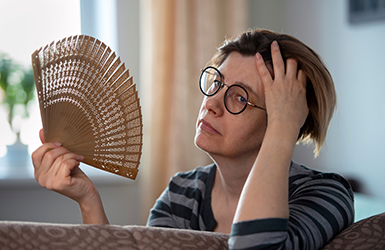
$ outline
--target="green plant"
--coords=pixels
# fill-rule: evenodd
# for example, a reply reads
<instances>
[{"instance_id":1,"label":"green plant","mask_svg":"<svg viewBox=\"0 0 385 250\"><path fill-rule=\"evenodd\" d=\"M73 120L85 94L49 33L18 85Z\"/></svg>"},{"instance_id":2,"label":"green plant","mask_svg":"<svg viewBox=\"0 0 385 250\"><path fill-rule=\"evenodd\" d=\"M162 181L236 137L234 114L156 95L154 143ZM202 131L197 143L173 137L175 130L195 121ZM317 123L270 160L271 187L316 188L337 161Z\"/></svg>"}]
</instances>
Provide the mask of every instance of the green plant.
<instances>
[{"instance_id":1,"label":"green plant","mask_svg":"<svg viewBox=\"0 0 385 250\"><path fill-rule=\"evenodd\" d=\"M25 69L20 65L18 64L5 53L0 53L0 87L4 92L3 105L4 103L8 111L8 121L13 131L19 136L20 131L15 131L15 129L12 125L15 114L15 107L20 105L21 109L18 109L17 115L19 115L24 118L29 116L28 108L28 104L34 97L34 79L32 70L31 66L29 69Z\"/></svg>"}]
</instances>

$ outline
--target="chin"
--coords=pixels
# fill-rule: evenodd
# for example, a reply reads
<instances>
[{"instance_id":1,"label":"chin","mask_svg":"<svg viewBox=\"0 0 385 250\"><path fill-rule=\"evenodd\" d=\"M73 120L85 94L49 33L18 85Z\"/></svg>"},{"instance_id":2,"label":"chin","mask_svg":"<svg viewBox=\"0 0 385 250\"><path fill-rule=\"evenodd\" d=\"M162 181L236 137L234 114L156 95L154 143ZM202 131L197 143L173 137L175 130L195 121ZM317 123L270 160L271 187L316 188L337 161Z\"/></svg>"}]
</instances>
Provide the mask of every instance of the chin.
<instances>
[{"instance_id":1,"label":"chin","mask_svg":"<svg viewBox=\"0 0 385 250\"><path fill-rule=\"evenodd\" d=\"M194 141L195 146L200 149L204 151L206 150L202 149L202 145L200 144L202 144L199 139L198 132L195 136Z\"/></svg>"},{"instance_id":2,"label":"chin","mask_svg":"<svg viewBox=\"0 0 385 250\"><path fill-rule=\"evenodd\" d=\"M194 139L194 143L197 148L207 153L209 153L210 149L212 149L212 147L208 144L210 144L207 138L204 138L204 135L200 134L202 133L197 132Z\"/></svg>"},{"instance_id":3,"label":"chin","mask_svg":"<svg viewBox=\"0 0 385 250\"><path fill-rule=\"evenodd\" d=\"M213 162L216 162L213 157L215 154L209 149L211 149L213 148L208 146L202 145L203 144L199 143L199 140L196 140L196 137L194 141L195 146L203 152L207 154Z\"/></svg>"},{"instance_id":4,"label":"chin","mask_svg":"<svg viewBox=\"0 0 385 250\"><path fill-rule=\"evenodd\" d=\"M215 162L214 158L213 157L217 155L222 155L222 151L218 151L218 149L215 144L213 145L211 141L208 140L202 136L196 136L194 142L195 146L199 149L204 152Z\"/></svg>"}]
</instances>

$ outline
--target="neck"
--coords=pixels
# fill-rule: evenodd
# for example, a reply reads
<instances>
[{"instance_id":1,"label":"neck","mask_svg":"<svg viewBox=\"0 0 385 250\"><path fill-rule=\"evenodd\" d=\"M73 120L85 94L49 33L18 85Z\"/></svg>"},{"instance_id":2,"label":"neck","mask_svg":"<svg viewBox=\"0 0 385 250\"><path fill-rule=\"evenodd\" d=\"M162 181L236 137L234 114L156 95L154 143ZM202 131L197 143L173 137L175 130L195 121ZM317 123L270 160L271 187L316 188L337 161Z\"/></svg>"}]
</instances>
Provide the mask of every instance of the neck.
<instances>
[{"instance_id":1,"label":"neck","mask_svg":"<svg viewBox=\"0 0 385 250\"><path fill-rule=\"evenodd\" d=\"M220 157L212 157L217 166L217 172L214 183L214 187L229 199L234 200L238 200L242 191L242 189L250 172L255 160L257 155L246 158L245 156L241 159L224 159Z\"/></svg>"}]
</instances>

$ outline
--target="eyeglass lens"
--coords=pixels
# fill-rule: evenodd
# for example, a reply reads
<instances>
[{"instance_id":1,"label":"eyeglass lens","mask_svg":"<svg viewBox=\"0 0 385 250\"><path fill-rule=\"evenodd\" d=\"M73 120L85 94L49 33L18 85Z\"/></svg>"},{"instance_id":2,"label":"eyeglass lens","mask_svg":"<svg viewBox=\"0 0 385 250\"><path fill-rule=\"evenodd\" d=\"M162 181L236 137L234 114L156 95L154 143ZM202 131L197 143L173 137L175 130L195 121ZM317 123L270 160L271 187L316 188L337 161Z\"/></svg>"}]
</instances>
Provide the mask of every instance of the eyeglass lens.
<instances>
[{"instance_id":1,"label":"eyeglass lens","mask_svg":"<svg viewBox=\"0 0 385 250\"><path fill-rule=\"evenodd\" d=\"M200 82L200 87L203 93L206 95L210 96L216 93L221 86L222 82L222 79L220 73L216 69L209 67L204 70L201 75Z\"/></svg>"},{"instance_id":2,"label":"eyeglass lens","mask_svg":"<svg viewBox=\"0 0 385 250\"><path fill-rule=\"evenodd\" d=\"M224 99L226 107L229 112L233 114L237 114L241 112L245 109L247 105L248 95L246 91L241 87L237 85L231 85L227 90L225 95L225 99Z\"/></svg>"},{"instance_id":3,"label":"eyeglass lens","mask_svg":"<svg viewBox=\"0 0 385 250\"><path fill-rule=\"evenodd\" d=\"M246 108L248 99L248 95L245 89L238 85L231 85L226 91L224 99L225 106L228 111L233 114L238 114L242 112ZM207 96L211 96L215 94L222 86L222 77L219 71L212 67L207 67L202 73L200 79L200 87L202 92Z\"/></svg>"}]
</instances>

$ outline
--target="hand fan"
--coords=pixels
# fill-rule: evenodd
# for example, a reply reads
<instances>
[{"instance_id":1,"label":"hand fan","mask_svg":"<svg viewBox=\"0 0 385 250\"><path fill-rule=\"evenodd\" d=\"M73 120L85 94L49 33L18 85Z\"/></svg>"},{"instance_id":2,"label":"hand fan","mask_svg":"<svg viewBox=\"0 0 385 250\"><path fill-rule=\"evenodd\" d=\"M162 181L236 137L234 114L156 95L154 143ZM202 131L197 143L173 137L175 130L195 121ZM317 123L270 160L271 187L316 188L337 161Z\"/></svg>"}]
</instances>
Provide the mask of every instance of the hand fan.
<instances>
[{"instance_id":1,"label":"hand fan","mask_svg":"<svg viewBox=\"0 0 385 250\"><path fill-rule=\"evenodd\" d=\"M84 156L84 163L103 170L132 179L136 178L142 150L142 115L137 91L133 80L124 64L109 47L100 41L92 37L84 35L68 37L56 42L51 43L35 51L32 55L32 64L42 120L45 142L59 142L71 152Z\"/></svg>"}]
</instances>

